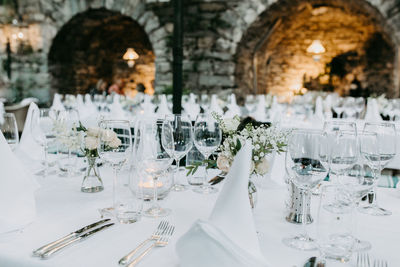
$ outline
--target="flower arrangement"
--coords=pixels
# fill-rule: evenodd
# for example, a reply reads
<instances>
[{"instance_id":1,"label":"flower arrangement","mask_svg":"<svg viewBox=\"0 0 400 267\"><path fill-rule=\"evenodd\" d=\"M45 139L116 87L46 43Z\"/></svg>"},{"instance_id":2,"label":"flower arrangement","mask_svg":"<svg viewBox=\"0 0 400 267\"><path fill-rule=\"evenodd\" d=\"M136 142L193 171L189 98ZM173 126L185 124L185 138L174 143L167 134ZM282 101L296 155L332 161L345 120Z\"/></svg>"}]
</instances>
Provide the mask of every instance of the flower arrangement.
<instances>
[{"instance_id":1,"label":"flower arrangement","mask_svg":"<svg viewBox=\"0 0 400 267\"><path fill-rule=\"evenodd\" d=\"M218 114L212 113L213 116L220 125L224 138L222 144L218 147L217 161L207 160L208 167L216 165L218 169L224 172L228 172L235 156L248 139L252 141L253 148L252 151L252 167L251 174L254 174L262 176L268 172L270 167L268 162L267 155L275 152L278 153L285 152L289 131L284 131L279 129L274 126L269 127L263 124L256 126L251 123L245 124L244 128L240 129L241 121L238 115L232 118L224 119ZM198 166L188 166L187 169L189 170L188 174L194 174L197 170Z\"/></svg>"}]
</instances>

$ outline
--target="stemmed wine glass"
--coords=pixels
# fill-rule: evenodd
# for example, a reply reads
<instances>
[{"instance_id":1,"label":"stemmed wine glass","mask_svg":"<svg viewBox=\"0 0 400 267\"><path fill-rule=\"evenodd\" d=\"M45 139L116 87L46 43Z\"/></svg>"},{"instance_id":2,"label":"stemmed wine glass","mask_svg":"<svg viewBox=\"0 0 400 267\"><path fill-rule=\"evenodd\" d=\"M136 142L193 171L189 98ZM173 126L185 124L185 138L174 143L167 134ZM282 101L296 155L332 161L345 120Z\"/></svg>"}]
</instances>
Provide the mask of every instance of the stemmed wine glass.
<instances>
[{"instance_id":1,"label":"stemmed wine glass","mask_svg":"<svg viewBox=\"0 0 400 267\"><path fill-rule=\"evenodd\" d=\"M5 113L4 116L4 120L3 124L0 125L1 132L2 132L5 138L11 149L11 150L15 150L19 142L19 138L18 129L16 121L16 119L13 113Z\"/></svg>"},{"instance_id":2,"label":"stemmed wine glass","mask_svg":"<svg viewBox=\"0 0 400 267\"><path fill-rule=\"evenodd\" d=\"M196 147L201 153L204 157L206 161L212 153L217 149L221 141L222 137L222 133L219 125L217 121L209 114L199 114L196 120L194 127L194 143ZM205 161L205 170L203 180L203 184L199 186L194 188L193 191L199 193L204 194L217 193L218 189L208 184L207 177L208 174L207 169L207 164Z\"/></svg>"},{"instance_id":3,"label":"stemmed wine glass","mask_svg":"<svg viewBox=\"0 0 400 267\"><path fill-rule=\"evenodd\" d=\"M135 138L136 157L139 162L141 162L139 169L152 176L153 180L153 202L151 207L143 213L144 215L155 218L169 215L171 213L171 209L161 208L158 203L158 195L159 177L165 173L172 163L173 160L163 147L163 143L173 143L173 130L170 124L162 120L151 121L140 121L137 126Z\"/></svg>"},{"instance_id":4,"label":"stemmed wine glass","mask_svg":"<svg viewBox=\"0 0 400 267\"><path fill-rule=\"evenodd\" d=\"M183 184L179 184L177 181L177 175L179 175L180 167L180 160L189 152L193 145L192 125L190 120L187 116L178 114L172 115L167 115L164 122L166 124L165 128L172 128L173 132L173 138L162 138L162 144L168 154L175 160L176 164L176 170L174 173L174 185L172 190L177 191L183 191L187 189L187 186ZM163 135L165 133L169 133L169 131L163 131Z\"/></svg>"},{"instance_id":5,"label":"stemmed wine glass","mask_svg":"<svg viewBox=\"0 0 400 267\"><path fill-rule=\"evenodd\" d=\"M313 239L308 236L306 229L306 206L307 196L313 188L315 188L326 176L328 171L327 162L328 155L327 142L322 131L306 130L293 130L288 145L288 149L286 153L286 170L290 179L299 189L303 191L302 195L303 199L302 224L304 233L293 237L283 239L284 244L290 247L301 250L315 250L317 247Z\"/></svg>"},{"instance_id":6,"label":"stemmed wine glass","mask_svg":"<svg viewBox=\"0 0 400 267\"><path fill-rule=\"evenodd\" d=\"M113 189L113 207L105 208L100 210L100 214L114 214L117 218L124 217L124 214L120 214L118 201L116 192L117 188L121 184L118 179L118 175L123 165L129 162L132 151L132 143L130 123L126 120L104 120L99 122L100 133L98 137L98 151L99 157L111 166L114 170Z\"/></svg>"},{"instance_id":7,"label":"stemmed wine glass","mask_svg":"<svg viewBox=\"0 0 400 267\"><path fill-rule=\"evenodd\" d=\"M50 174L48 171L49 167L48 154L49 143L50 144L56 139L56 134L54 124L57 118L57 111L51 109L46 108L42 109L36 109L32 112L31 125L31 133L34 139L39 145L43 147L44 155L44 170L36 174L43 174L45 177Z\"/></svg>"},{"instance_id":8,"label":"stemmed wine glass","mask_svg":"<svg viewBox=\"0 0 400 267\"><path fill-rule=\"evenodd\" d=\"M387 164L395 157L396 153L396 132L395 125L392 123L383 122L385 123L366 123L364 127L364 131L375 132L377 135L379 147L378 151L379 153L379 157L371 157L369 160L377 163L374 163L374 168L378 173L379 180L382 171ZM360 211L371 215L380 216L391 215L392 212L383 208L379 207L376 197L377 183L376 183L372 191L371 191L373 199L372 204L365 207L360 208Z\"/></svg>"}]
</instances>

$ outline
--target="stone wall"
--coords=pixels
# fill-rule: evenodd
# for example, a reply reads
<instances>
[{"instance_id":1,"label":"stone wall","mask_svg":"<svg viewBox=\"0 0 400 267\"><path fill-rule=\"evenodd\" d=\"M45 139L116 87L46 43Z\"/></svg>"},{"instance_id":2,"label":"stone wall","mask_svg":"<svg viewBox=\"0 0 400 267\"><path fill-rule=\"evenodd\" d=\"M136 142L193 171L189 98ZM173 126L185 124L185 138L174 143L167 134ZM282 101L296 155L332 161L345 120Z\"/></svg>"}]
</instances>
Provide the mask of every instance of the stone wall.
<instances>
[{"instance_id":1,"label":"stone wall","mask_svg":"<svg viewBox=\"0 0 400 267\"><path fill-rule=\"evenodd\" d=\"M363 82L374 84L375 88L382 88L393 97L398 95L399 79L398 64L399 60L400 20L400 11L394 0L230 0L185 0L184 19L185 23L184 44L184 88L199 92L234 92L241 96L248 93L285 93L298 87L298 79L305 73L311 77L324 71L324 67L332 58L349 51L357 51L363 58L364 62L376 63L374 69L363 69L360 73L366 77ZM20 0L20 13L24 15L24 21L39 26L39 33L35 35L39 46L23 57L15 55L13 81L21 80L24 88L28 88L42 93L42 100L50 90L50 78L47 65L47 59L56 34L75 16L89 10L102 8L130 18L141 26L149 39L154 55L155 72L154 87L157 92L172 85L172 52L173 14L172 3L167 0L39 0L33 2L28 0ZM377 62L365 50L368 42L375 33L381 34L385 51L385 60ZM312 57L303 53L308 44L319 37L328 50L319 62L312 61ZM334 19L333 14L340 15L344 22ZM376 69L386 69L382 74L376 73ZM0 57L4 61L4 50L0 50ZM0 74L4 79L5 73L3 69ZM383 87L379 81L386 81Z\"/></svg>"}]
</instances>

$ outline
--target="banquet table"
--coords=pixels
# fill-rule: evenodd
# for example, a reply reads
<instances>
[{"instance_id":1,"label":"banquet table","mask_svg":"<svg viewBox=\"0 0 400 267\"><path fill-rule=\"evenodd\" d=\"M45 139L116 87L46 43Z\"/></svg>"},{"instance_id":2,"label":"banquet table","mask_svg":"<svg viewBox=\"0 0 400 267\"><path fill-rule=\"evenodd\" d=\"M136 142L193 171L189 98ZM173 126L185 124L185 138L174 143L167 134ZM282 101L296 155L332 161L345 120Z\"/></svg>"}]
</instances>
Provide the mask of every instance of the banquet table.
<instances>
[{"instance_id":1,"label":"banquet table","mask_svg":"<svg viewBox=\"0 0 400 267\"><path fill-rule=\"evenodd\" d=\"M140 221L132 224L118 224L98 233L83 241L69 247L48 259L44 260L32 256L32 250L52 241L101 218L97 209L110 206L112 197L112 171L106 167L102 167L101 171L105 186L105 190L98 193L80 193L81 176L68 178L62 178L57 176L41 177L37 178L41 186L36 193L37 216L35 221L19 231L0 235L0 267L46 266L67 267L88 267L92 266L103 267L118 266L118 260L150 235L156 227L161 219L153 219L142 217ZM262 250L271 267L301 267L309 257L318 255L318 251L310 252L305 252L294 250L285 246L282 242L282 238L301 231L300 226L286 222L285 217L286 211L285 207L286 187L279 183L271 182L258 190L258 201L254 214L255 221ZM176 242L190 227L198 218L207 219L219 194L205 195L198 194L190 190L183 192L171 192L165 200L161 201L162 206L172 208L172 213L167 219L177 227L168 247L162 248L156 248L140 262L139 266L168 266L172 267L179 266L179 261L175 251ZM376 217L358 214L357 236L372 243L371 257L388 259L389 267L395 267L400 265L400 256L398 252L400 237L400 194L396 189L380 188L378 194L381 205L393 212L393 216L383 217ZM318 204L318 197L314 196L312 200L312 215L316 218L316 208ZM315 236L315 222L308 227L311 235ZM356 266L352 263L346 266ZM222 182L218 187L224 186Z\"/></svg>"}]
</instances>

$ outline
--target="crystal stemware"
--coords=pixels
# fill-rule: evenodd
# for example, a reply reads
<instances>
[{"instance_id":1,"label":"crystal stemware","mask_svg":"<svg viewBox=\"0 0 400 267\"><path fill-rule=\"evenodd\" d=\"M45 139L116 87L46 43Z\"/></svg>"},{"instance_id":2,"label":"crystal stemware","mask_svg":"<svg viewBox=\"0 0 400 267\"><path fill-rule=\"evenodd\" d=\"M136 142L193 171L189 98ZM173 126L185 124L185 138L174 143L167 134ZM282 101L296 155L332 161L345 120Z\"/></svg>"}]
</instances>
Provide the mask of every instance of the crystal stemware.
<instances>
[{"instance_id":1,"label":"crystal stemware","mask_svg":"<svg viewBox=\"0 0 400 267\"><path fill-rule=\"evenodd\" d=\"M189 152L193 145L192 125L190 120L187 116L178 114L172 115L167 115L164 122L166 124L165 130L169 130L169 128L173 128L172 129L173 138L162 138L162 144L168 154L175 160L176 164L176 170L174 173L174 185L172 190L177 191L183 191L187 189L187 185L182 184L178 183L177 178L179 176L180 166L180 160ZM163 131L163 135L165 133L170 134L169 131Z\"/></svg>"},{"instance_id":2,"label":"crystal stemware","mask_svg":"<svg viewBox=\"0 0 400 267\"><path fill-rule=\"evenodd\" d=\"M172 163L173 159L169 155L163 147L163 143L169 143L173 142L173 131L171 125L161 120L154 121L150 120L151 121L142 121L138 123L136 131L135 140L136 157L140 164L139 168L153 178L153 199L152 206L144 212L145 216L156 218L166 216L172 213L170 209L160 207L158 203L158 195L159 179L165 173Z\"/></svg>"},{"instance_id":3,"label":"crystal stemware","mask_svg":"<svg viewBox=\"0 0 400 267\"><path fill-rule=\"evenodd\" d=\"M221 141L222 137L222 133L219 125L217 121L209 114L200 114L197 118L194 127L194 143L196 147L203 155L206 161L210 156L218 147ZM217 193L218 189L208 184L207 176L208 174L207 168L207 164L205 161L205 169L203 179L203 184L194 188L193 191L199 193L204 194Z\"/></svg>"},{"instance_id":4,"label":"crystal stemware","mask_svg":"<svg viewBox=\"0 0 400 267\"><path fill-rule=\"evenodd\" d=\"M15 150L19 142L19 138L18 129L16 121L16 119L13 113L5 113L4 115L4 119L3 124L0 125L1 132L2 132L5 138L11 149L11 150Z\"/></svg>"},{"instance_id":5,"label":"crystal stemware","mask_svg":"<svg viewBox=\"0 0 400 267\"><path fill-rule=\"evenodd\" d=\"M378 173L378 177L380 177L382 171L387 164L395 157L396 153L396 132L395 125L392 123L383 122L385 123L366 123L364 127L364 131L375 132L377 135L379 147L379 157L371 157L369 160L374 163L374 168ZM377 202L377 182L371 192L371 194L373 199L371 205L360 208L360 212L366 213L371 215L380 216L391 215L393 212L380 207Z\"/></svg>"},{"instance_id":6,"label":"crystal stemware","mask_svg":"<svg viewBox=\"0 0 400 267\"><path fill-rule=\"evenodd\" d=\"M112 167L114 172L113 187L113 206L111 207L100 210L100 214L112 214L117 217L117 219L126 217L124 213L123 204L118 202L117 189L122 184L118 179L119 170L129 161L132 154L132 145L131 130L129 121L123 120L104 120L99 123L100 133L98 137L98 154L101 159Z\"/></svg>"},{"instance_id":7,"label":"crystal stemware","mask_svg":"<svg viewBox=\"0 0 400 267\"><path fill-rule=\"evenodd\" d=\"M294 130L291 135L286 154L286 170L290 180L301 190L303 190L303 203L306 203L308 193L314 188L326 177L328 171L327 164L328 153L327 144L327 140L325 139L322 131L304 130ZM301 250L315 250L317 247L315 242L308 234L306 230L306 205L303 205L302 217L303 234L283 239L284 244L290 247Z\"/></svg>"}]
</instances>

